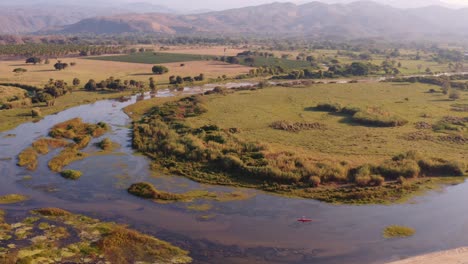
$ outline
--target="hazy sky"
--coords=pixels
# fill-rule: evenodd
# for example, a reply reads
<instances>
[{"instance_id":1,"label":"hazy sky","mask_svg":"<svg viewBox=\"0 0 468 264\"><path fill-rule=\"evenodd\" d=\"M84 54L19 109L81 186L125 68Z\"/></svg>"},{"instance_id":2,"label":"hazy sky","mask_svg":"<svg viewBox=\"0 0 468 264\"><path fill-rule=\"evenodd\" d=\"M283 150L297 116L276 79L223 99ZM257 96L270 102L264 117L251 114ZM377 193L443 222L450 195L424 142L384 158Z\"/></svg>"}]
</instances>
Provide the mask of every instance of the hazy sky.
<instances>
[{"instance_id":1,"label":"hazy sky","mask_svg":"<svg viewBox=\"0 0 468 264\"><path fill-rule=\"evenodd\" d=\"M15 5L16 4L24 4L28 5L31 4L44 2L62 4L71 4L69 3L78 4L93 5L106 3L107 4L112 4L125 2L130 3L135 3L144 2L163 5L178 10L201 10L203 9L218 10L248 6L257 5L274 2L274 1L281 2L289 2L300 3L311 2L315 0L61 0L57 2L54 0L0 0L0 5L5 4ZM458 6L468 6L468 0L372 0L380 3L395 4L395 6L406 7L412 7L423 6L432 4L445 3ZM351 2L354 0L317 0L315 1L328 2Z\"/></svg>"},{"instance_id":2,"label":"hazy sky","mask_svg":"<svg viewBox=\"0 0 468 264\"><path fill-rule=\"evenodd\" d=\"M274 0L124 0L130 2L141 2L145 1L163 5L179 9L217 9L215 10L233 8L246 6L257 5L267 3L274 2ZM445 2L451 4L460 5L464 5L468 6L468 0L441 0L441 2ZM282 0L278 0L278 2L294 2L298 3L303 2L311 2L312 0L307 1L305 0L294 0L288 1ZM406 2L410 2L414 1L423 2L422 0L400 0ZM390 2L395 0L384 0L380 2ZM337 0L334 1L338 2Z\"/></svg>"}]
</instances>

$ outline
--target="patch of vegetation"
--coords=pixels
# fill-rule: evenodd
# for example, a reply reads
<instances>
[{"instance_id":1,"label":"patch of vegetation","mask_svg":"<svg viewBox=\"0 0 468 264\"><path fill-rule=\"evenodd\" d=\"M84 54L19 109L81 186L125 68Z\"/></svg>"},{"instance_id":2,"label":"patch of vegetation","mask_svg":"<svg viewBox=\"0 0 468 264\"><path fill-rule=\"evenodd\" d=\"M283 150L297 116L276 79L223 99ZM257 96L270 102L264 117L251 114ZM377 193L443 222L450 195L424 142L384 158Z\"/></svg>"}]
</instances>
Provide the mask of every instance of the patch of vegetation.
<instances>
[{"instance_id":1,"label":"patch of vegetation","mask_svg":"<svg viewBox=\"0 0 468 264\"><path fill-rule=\"evenodd\" d=\"M18 194L10 194L8 195L0 196L0 204L12 204L22 202L30 199L26 196Z\"/></svg>"},{"instance_id":2,"label":"patch of vegetation","mask_svg":"<svg viewBox=\"0 0 468 264\"><path fill-rule=\"evenodd\" d=\"M354 114L352 118L354 122L366 125L381 127L396 127L406 125L408 121L400 117L391 114L378 108L369 108L365 111L360 111Z\"/></svg>"},{"instance_id":3,"label":"patch of vegetation","mask_svg":"<svg viewBox=\"0 0 468 264\"><path fill-rule=\"evenodd\" d=\"M416 232L413 228L402 226L393 225L385 228L383 232L383 236L386 238L400 238L409 237L413 236Z\"/></svg>"},{"instance_id":4,"label":"patch of vegetation","mask_svg":"<svg viewBox=\"0 0 468 264\"><path fill-rule=\"evenodd\" d=\"M24 150L20 153L18 157L18 161L17 165L25 168L32 171L36 169L38 164L38 154L36 150L31 147Z\"/></svg>"},{"instance_id":5,"label":"patch of vegetation","mask_svg":"<svg viewBox=\"0 0 468 264\"><path fill-rule=\"evenodd\" d=\"M312 123L298 122L280 121L277 121L273 123L272 122L271 127L274 129L287 131L292 132L298 132L304 130L311 130L315 129L322 130L326 128L325 125L316 122Z\"/></svg>"},{"instance_id":6,"label":"patch of vegetation","mask_svg":"<svg viewBox=\"0 0 468 264\"><path fill-rule=\"evenodd\" d=\"M84 123L80 118L76 118L58 124L51 128L49 135L52 138L42 138L34 142L31 147L26 149L20 153L18 165L29 169L30 170L35 170L37 166L37 160L38 154L47 154L51 148L64 148L60 153L51 159L48 163L49 168L55 172L61 172L63 168L75 161L83 159L88 155L80 151L88 146L93 137L99 137L107 133L109 129L108 125L102 122L95 124ZM66 140L72 140L72 143Z\"/></svg>"},{"instance_id":7,"label":"patch of vegetation","mask_svg":"<svg viewBox=\"0 0 468 264\"><path fill-rule=\"evenodd\" d=\"M215 58L214 56L206 55L179 54L175 53L165 53L143 52L138 53L134 53L125 55L117 56L108 56L92 57L88 57L87 59L107 61L127 62L132 63L157 64L171 63L193 61L199 61L211 59Z\"/></svg>"},{"instance_id":8,"label":"patch of vegetation","mask_svg":"<svg viewBox=\"0 0 468 264\"><path fill-rule=\"evenodd\" d=\"M77 180L82 176L82 172L75 170L66 170L61 172L61 176L67 179L73 180Z\"/></svg>"},{"instance_id":9,"label":"patch of vegetation","mask_svg":"<svg viewBox=\"0 0 468 264\"><path fill-rule=\"evenodd\" d=\"M402 118L385 111L380 108L376 107L369 107L365 110L355 107L349 107L351 106L344 107L337 103L323 103L318 105L314 108L319 111L323 111L348 115L352 116L352 121L364 125L382 127L394 127L406 125L408 121Z\"/></svg>"},{"instance_id":10,"label":"patch of vegetation","mask_svg":"<svg viewBox=\"0 0 468 264\"><path fill-rule=\"evenodd\" d=\"M84 159L86 156L86 154L79 151L73 148L67 148L62 151L56 156L49 161L48 165L51 170L55 172L61 172L63 168L64 167L72 163L72 162Z\"/></svg>"},{"instance_id":11,"label":"patch of vegetation","mask_svg":"<svg viewBox=\"0 0 468 264\"><path fill-rule=\"evenodd\" d=\"M113 149L113 147L114 143L108 138L106 138L104 139L98 143L97 142L98 147L105 151L109 151Z\"/></svg>"},{"instance_id":12,"label":"patch of vegetation","mask_svg":"<svg viewBox=\"0 0 468 264\"><path fill-rule=\"evenodd\" d=\"M50 148L57 149L55 148L60 148L68 146L71 143L65 140L50 138L42 138L38 140L34 142L33 142L32 146L34 150L36 150L38 154L44 155L49 153Z\"/></svg>"},{"instance_id":13,"label":"patch of vegetation","mask_svg":"<svg viewBox=\"0 0 468 264\"><path fill-rule=\"evenodd\" d=\"M314 156L301 154L293 151L278 150L264 143L248 141L215 125L206 125L198 127L190 127L190 120L206 114L208 109L205 105L206 97L193 96L156 106L134 126L134 135L133 146L153 159L153 168L185 176L200 182L251 187L273 192L316 199L329 202L354 203L370 203L399 200L420 190L420 180L401 188L395 188L394 182L400 177L409 178L418 178L426 176L463 176L466 168L463 163L425 156L412 151L379 163L359 166L340 160L327 160L317 161ZM159 192L144 185L143 194L152 199L159 196ZM351 112L358 111L354 108L334 107L340 111Z\"/></svg>"},{"instance_id":14,"label":"patch of vegetation","mask_svg":"<svg viewBox=\"0 0 468 264\"><path fill-rule=\"evenodd\" d=\"M12 245L2 250L0 257L0 263L80 263L84 262L97 263L115 263L119 264L134 263L188 263L192 261L187 252L168 243L130 229L124 226L112 223L100 221L80 215L76 215L64 210L56 208L45 208L32 211L33 217L29 217L18 223L10 224L3 222L0 231L0 238L7 244ZM71 239L71 234L80 234Z\"/></svg>"},{"instance_id":15,"label":"patch of vegetation","mask_svg":"<svg viewBox=\"0 0 468 264\"><path fill-rule=\"evenodd\" d=\"M189 202L198 199L204 199L220 201L229 201L240 200L249 198L249 196L243 193L217 193L199 190L182 193L174 193L166 192L158 190L150 183L144 182L136 183L131 185L127 190L132 195L146 199L150 199L155 201L164 202Z\"/></svg>"}]
</instances>

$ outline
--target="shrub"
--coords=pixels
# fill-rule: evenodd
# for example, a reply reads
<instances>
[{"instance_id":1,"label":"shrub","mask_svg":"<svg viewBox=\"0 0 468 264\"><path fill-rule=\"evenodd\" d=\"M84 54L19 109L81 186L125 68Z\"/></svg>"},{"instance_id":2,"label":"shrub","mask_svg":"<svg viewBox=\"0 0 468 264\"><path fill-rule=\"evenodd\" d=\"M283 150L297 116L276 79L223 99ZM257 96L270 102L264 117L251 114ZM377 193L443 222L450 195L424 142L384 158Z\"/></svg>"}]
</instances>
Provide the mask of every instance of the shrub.
<instances>
[{"instance_id":1,"label":"shrub","mask_svg":"<svg viewBox=\"0 0 468 264\"><path fill-rule=\"evenodd\" d=\"M57 208L44 208L40 209L34 210L35 213L45 216L66 216L71 215L71 213L67 211Z\"/></svg>"},{"instance_id":2,"label":"shrub","mask_svg":"<svg viewBox=\"0 0 468 264\"><path fill-rule=\"evenodd\" d=\"M165 192L160 191L155 188L151 183L143 182L139 183L133 184L126 190L131 194L142 198L148 199L152 199L170 201L175 201L180 200L184 198L184 194L176 194Z\"/></svg>"},{"instance_id":3,"label":"shrub","mask_svg":"<svg viewBox=\"0 0 468 264\"><path fill-rule=\"evenodd\" d=\"M423 174L429 176L463 176L465 171L465 164L461 162L452 161L448 161L443 159L437 159L434 158L421 160L418 163L421 168Z\"/></svg>"},{"instance_id":4,"label":"shrub","mask_svg":"<svg viewBox=\"0 0 468 264\"><path fill-rule=\"evenodd\" d=\"M315 108L316 110L330 112L339 112L343 109L342 108L341 104L337 103L320 103L322 104L318 104Z\"/></svg>"},{"instance_id":5,"label":"shrub","mask_svg":"<svg viewBox=\"0 0 468 264\"><path fill-rule=\"evenodd\" d=\"M357 107L347 106L343 108L342 107L341 113L349 115L353 115L361 111L361 109Z\"/></svg>"},{"instance_id":6,"label":"shrub","mask_svg":"<svg viewBox=\"0 0 468 264\"><path fill-rule=\"evenodd\" d=\"M386 178L389 179L396 179L401 176L408 178L417 178L420 174L421 170L418 164L415 160L407 159L402 160L397 160L387 161L377 167L378 172Z\"/></svg>"},{"instance_id":7,"label":"shrub","mask_svg":"<svg viewBox=\"0 0 468 264\"><path fill-rule=\"evenodd\" d=\"M82 172L75 170L66 170L61 172L61 176L67 179L73 180L77 180L82 176Z\"/></svg>"},{"instance_id":8,"label":"shrub","mask_svg":"<svg viewBox=\"0 0 468 264\"><path fill-rule=\"evenodd\" d=\"M383 232L383 236L386 238L396 238L409 237L414 235L415 234L415 230L412 228L407 227L403 226L392 225L385 228Z\"/></svg>"},{"instance_id":9,"label":"shrub","mask_svg":"<svg viewBox=\"0 0 468 264\"><path fill-rule=\"evenodd\" d=\"M461 99L461 94L458 90L452 89L449 95L449 98L452 100L457 100Z\"/></svg>"},{"instance_id":10,"label":"shrub","mask_svg":"<svg viewBox=\"0 0 468 264\"><path fill-rule=\"evenodd\" d=\"M408 121L404 119L397 116L392 115L388 115L376 112L371 111L367 110L369 111L362 111L356 112L353 116L353 121L354 121L361 124L382 127L393 127L407 125Z\"/></svg>"},{"instance_id":11,"label":"shrub","mask_svg":"<svg viewBox=\"0 0 468 264\"><path fill-rule=\"evenodd\" d=\"M161 75L162 74L169 72L169 69L167 67L160 65L155 65L154 67L153 65L152 72L155 74Z\"/></svg>"},{"instance_id":12,"label":"shrub","mask_svg":"<svg viewBox=\"0 0 468 264\"><path fill-rule=\"evenodd\" d=\"M405 185L406 183L406 178L405 178L401 176L399 178L398 176L397 183L401 185Z\"/></svg>"},{"instance_id":13,"label":"shrub","mask_svg":"<svg viewBox=\"0 0 468 264\"><path fill-rule=\"evenodd\" d=\"M376 186L382 186L384 183L385 182L385 178L383 176L377 175L372 175L371 178L371 183Z\"/></svg>"},{"instance_id":14,"label":"shrub","mask_svg":"<svg viewBox=\"0 0 468 264\"><path fill-rule=\"evenodd\" d=\"M355 181L357 185L362 187L367 186L370 184L371 180L372 180L370 175L358 175L355 177Z\"/></svg>"},{"instance_id":15,"label":"shrub","mask_svg":"<svg viewBox=\"0 0 468 264\"><path fill-rule=\"evenodd\" d=\"M112 150L113 145L112 141L108 138L106 138L104 139L97 144L101 149L107 151Z\"/></svg>"},{"instance_id":16,"label":"shrub","mask_svg":"<svg viewBox=\"0 0 468 264\"><path fill-rule=\"evenodd\" d=\"M321 183L321 181L320 177L316 176L311 176L309 179L310 184L314 187L318 187Z\"/></svg>"},{"instance_id":17,"label":"shrub","mask_svg":"<svg viewBox=\"0 0 468 264\"><path fill-rule=\"evenodd\" d=\"M20 153L18 157L18 166L24 167L32 171L36 169L38 164L38 159L37 161L38 155L38 154L35 149L31 148L27 148Z\"/></svg>"},{"instance_id":18,"label":"shrub","mask_svg":"<svg viewBox=\"0 0 468 264\"><path fill-rule=\"evenodd\" d=\"M42 115L42 113L40 109L38 108L33 108L31 111L32 118L33 117L41 117Z\"/></svg>"},{"instance_id":19,"label":"shrub","mask_svg":"<svg viewBox=\"0 0 468 264\"><path fill-rule=\"evenodd\" d=\"M292 123L294 122L284 121L276 121L271 124L270 127L274 129L287 131L290 132L298 132L304 130L321 129L325 129L325 125L324 125L320 123L314 123L298 122Z\"/></svg>"}]
</instances>

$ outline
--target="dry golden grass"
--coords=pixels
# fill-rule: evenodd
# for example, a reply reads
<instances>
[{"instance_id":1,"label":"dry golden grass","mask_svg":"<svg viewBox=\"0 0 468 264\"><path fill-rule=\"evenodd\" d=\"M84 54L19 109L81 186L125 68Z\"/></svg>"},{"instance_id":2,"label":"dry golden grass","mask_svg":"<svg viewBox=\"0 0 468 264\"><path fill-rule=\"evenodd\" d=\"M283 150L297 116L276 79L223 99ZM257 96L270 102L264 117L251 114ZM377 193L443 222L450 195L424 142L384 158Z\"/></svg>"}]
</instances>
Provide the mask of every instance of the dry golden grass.
<instances>
[{"instance_id":1,"label":"dry golden grass","mask_svg":"<svg viewBox=\"0 0 468 264\"><path fill-rule=\"evenodd\" d=\"M11 83L18 83L41 86L47 83L49 79L61 79L71 84L74 78L81 79L81 87L90 79L94 79L100 81L111 76L126 80L132 79L147 82L150 77L154 77L158 84L164 84L168 83L169 76L174 75L189 76L193 76L204 73L207 78L215 78L222 75L233 76L248 73L249 67L238 65L233 65L215 61L206 61L186 62L184 67L179 66L182 63L174 63L162 64L169 68L169 73L162 75L153 75L151 71L152 65L146 64L116 62L92 60L77 58L67 58L61 60L67 63L76 62L76 66L70 67L62 71L55 71L53 68L54 60L48 65L43 64L33 65L27 65L22 61L0 61L0 70L3 74L0 78L0 82ZM21 67L29 70L26 73L19 75L12 72L16 67Z\"/></svg>"},{"instance_id":2,"label":"dry golden grass","mask_svg":"<svg viewBox=\"0 0 468 264\"><path fill-rule=\"evenodd\" d=\"M23 98L25 94L25 90L19 88L13 87L4 86L0 86L0 103L2 102L6 102L8 98L11 98L16 96L20 98Z\"/></svg>"}]
</instances>

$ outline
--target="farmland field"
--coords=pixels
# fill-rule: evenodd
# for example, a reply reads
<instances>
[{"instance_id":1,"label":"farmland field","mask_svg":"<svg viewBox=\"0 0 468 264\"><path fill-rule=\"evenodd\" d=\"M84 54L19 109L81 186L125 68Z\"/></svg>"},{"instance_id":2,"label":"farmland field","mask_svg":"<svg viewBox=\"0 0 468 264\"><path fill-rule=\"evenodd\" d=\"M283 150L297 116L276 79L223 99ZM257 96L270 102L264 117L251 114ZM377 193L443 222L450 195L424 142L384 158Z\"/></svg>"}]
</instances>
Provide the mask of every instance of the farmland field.
<instances>
[{"instance_id":1,"label":"farmland field","mask_svg":"<svg viewBox=\"0 0 468 264\"><path fill-rule=\"evenodd\" d=\"M93 57L89 57L86 59L95 60L109 61L122 62L134 63L153 64L158 64L171 63L193 61L200 61L212 59L214 58L214 56L206 55L185 54L175 53L165 53L157 52L159 53L149 52L143 52L139 53L135 53L126 55L108 56Z\"/></svg>"},{"instance_id":2,"label":"farmland field","mask_svg":"<svg viewBox=\"0 0 468 264\"><path fill-rule=\"evenodd\" d=\"M278 66L284 69L288 70L306 68L310 68L310 63L306 61L277 58L267 58L259 56L258 56L251 57L255 60L254 61L253 63L249 63L245 62L243 58L239 58L242 65L258 67L266 66L270 67L274 67Z\"/></svg>"},{"instance_id":3,"label":"farmland field","mask_svg":"<svg viewBox=\"0 0 468 264\"><path fill-rule=\"evenodd\" d=\"M194 61L184 62L185 66L181 68L180 63L166 63L163 65L169 68L169 73L162 75L153 75L151 71L151 65L140 63L130 63L110 61L92 60L77 58L67 58L61 60L67 63L76 62L76 66L70 67L61 71L57 71L53 69L54 60L49 64L27 65L22 61L0 61L0 70L3 74L0 77L0 83L18 83L41 86L47 83L51 78L64 80L70 84L75 77L79 79L83 82L93 79L98 81L112 77L127 80L134 79L134 80L147 82L150 77L154 77L158 84L167 84L170 75L193 76L204 73L207 78L216 78L219 76L226 75L230 77L247 73L251 68L246 66L229 64L218 61ZM19 67L26 69L27 73L17 74L13 73L12 70Z\"/></svg>"}]
</instances>

